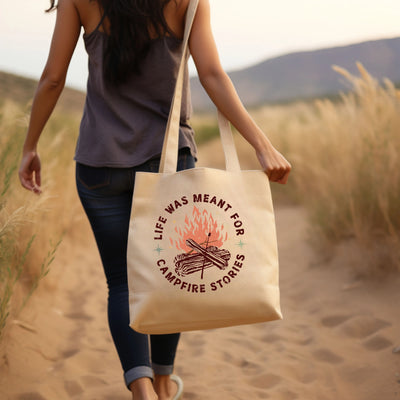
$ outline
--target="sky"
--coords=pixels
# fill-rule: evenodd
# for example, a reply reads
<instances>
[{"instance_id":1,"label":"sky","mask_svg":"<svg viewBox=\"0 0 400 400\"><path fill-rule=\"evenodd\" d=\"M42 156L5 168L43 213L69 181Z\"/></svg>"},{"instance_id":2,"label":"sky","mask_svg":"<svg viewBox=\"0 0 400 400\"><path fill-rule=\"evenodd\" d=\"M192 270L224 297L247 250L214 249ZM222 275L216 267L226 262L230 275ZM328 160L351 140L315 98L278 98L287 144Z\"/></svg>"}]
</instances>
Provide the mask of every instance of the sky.
<instances>
[{"instance_id":1,"label":"sky","mask_svg":"<svg viewBox=\"0 0 400 400\"><path fill-rule=\"evenodd\" d=\"M212 17L212 26L223 66L228 71L248 67L266 59L297 51L303 51L345 45L365 41L400 36L400 0L244 0L210 0ZM0 0L0 70L38 79L46 61L55 19L55 13L47 14L43 10L48 7L48 0ZM87 58L81 38L68 71L67 85L84 90L87 76ZM190 67L191 75L196 74L192 63Z\"/></svg>"}]
</instances>

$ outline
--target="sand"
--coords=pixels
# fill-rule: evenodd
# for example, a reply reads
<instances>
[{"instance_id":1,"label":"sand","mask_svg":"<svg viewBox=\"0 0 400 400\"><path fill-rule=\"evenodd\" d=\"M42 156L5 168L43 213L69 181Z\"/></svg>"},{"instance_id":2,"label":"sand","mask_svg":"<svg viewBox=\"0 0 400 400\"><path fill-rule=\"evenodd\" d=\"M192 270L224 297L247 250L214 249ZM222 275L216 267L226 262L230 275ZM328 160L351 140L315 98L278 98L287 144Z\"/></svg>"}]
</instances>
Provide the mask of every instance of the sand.
<instances>
[{"instance_id":1,"label":"sand","mask_svg":"<svg viewBox=\"0 0 400 400\"><path fill-rule=\"evenodd\" d=\"M276 209L281 269L281 297L284 320L275 322L200 332L183 333L176 361L176 371L185 381L184 400L208 399L231 400L235 399L312 400L400 400L400 300L399 279L393 276L383 280L356 280L343 255L324 259L314 253L307 240L306 216L301 208L289 206ZM82 214L80 232L63 240L51 272L37 293L16 320L12 320L1 349L0 382L0 400L58 400L71 399L94 400L128 400L130 396L123 383L120 365L109 334L106 319L106 287L98 255L87 224Z\"/></svg>"}]
</instances>

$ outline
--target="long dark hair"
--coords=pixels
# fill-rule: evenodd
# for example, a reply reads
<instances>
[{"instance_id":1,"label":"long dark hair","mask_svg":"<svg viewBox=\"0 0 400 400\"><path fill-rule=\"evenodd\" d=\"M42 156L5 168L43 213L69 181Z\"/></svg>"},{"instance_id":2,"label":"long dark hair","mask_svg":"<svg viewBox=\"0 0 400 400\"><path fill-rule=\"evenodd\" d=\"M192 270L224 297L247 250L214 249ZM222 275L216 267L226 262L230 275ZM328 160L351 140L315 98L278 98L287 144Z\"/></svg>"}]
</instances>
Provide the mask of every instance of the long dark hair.
<instances>
[{"instance_id":1,"label":"long dark hair","mask_svg":"<svg viewBox=\"0 0 400 400\"><path fill-rule=\"evenodd\" d=\"M147 53L149 49L152 38L162 36L166 34L173 34L168 26L164 16L164 8L172 0L93 0L98 2L101 8L106 15L109 23L109 30L105 44L103 59L103 71L105 79L109 82L115 84L122 83L133 73L140 74L140 62ZM53 10L57 7L56 0L50 0L50 7L47 11Z\"/></svg>"}]
</instances>

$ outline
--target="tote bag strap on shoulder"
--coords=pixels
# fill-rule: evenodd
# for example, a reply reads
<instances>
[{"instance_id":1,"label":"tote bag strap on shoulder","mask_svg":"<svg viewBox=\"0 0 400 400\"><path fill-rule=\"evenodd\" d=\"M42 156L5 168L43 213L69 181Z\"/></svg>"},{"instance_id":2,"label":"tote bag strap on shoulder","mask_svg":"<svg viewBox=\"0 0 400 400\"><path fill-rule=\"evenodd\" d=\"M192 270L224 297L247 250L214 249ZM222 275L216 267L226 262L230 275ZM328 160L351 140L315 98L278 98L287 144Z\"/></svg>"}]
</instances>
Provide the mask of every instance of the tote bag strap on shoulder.
<instances>
[{"instance_id":1,"label":"tote bag strap on shoulder","mask_svg":"<svg viewBox=\"0 0 400 400\"><path fill-rule=\"evenodd\" d=\"M160 163L159 173L174 173L177 169L177 164L179 137L180 116L181 110L182 95L184 74L187 61L189 56L188 43L191 30L195 16L199 0L190 0L186 16L185 29L182 48L182 56L177 79L166 129ZM240 171L240 167L236 149L234 143L229 121L225 117L219 110L218 113L218 123L225 157L226 171Z\"/></svg>"}]
</instances>

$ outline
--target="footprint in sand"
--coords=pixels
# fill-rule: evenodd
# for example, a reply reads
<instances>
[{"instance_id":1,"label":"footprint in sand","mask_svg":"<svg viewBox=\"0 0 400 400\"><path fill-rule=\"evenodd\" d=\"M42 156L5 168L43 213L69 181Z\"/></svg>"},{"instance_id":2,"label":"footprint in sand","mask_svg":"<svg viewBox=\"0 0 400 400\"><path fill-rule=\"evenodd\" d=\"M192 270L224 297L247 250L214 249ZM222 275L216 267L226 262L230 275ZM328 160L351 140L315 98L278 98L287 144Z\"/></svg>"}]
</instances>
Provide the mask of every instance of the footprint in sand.
<instances>
[{"instance_id":1,"label":"footprint in sand","mask_svg":"<svg viewBox=\"0 0 400 400\"><path fill-rule=\"evenodd\" d=\"M61 354L61 358L64 360L68 358L72 357L78 353L81 350L77 348L72 348L70 349L64 350Z\"/></svg>"},{"instance_id":2,"label":"footprint in sand","mask_svg":"<svg viewBox=\"0 0 400 400\"><path fill-rule=\"evenodd\" d=\"M364 347L372 351L379 351L387 348L393 345L393 342L392 342L385 337L381 335L377 335L372 337L364 342Z\"/></svg>"},{"instance_id":3,"label":"footprint in sand","mask_svg":"<svg viewBox=\"0 0 400 400\"><path fill-rule=\"evenodd\" d=\"M67 393L70 397L82 394L84 391L84 390L80 384L76 381L68 380L64 382L64 387Z\"/></svg>"},{"instance_id":4,"label":"footprint in sand","mask_svg":"<svg viewBox=\"0 0 400 400\"><path fill-rule=\"evenodd\" d=\"M301 337L293 341L296 343L302 346L307 346L313 343L314 342L314 338L311 336L304 336L302 339Z\"/></svg>"},{"instance_id":5,"label":"footprint in sand","mask_svg":"<svg viewBox=\"0 0 400 400\"><path fill-rule=\"evenodd\" d=\"M275 386L281 382L282 378L276 375L272 374L263 374L251 379L250 384L258 388L267 389L271 388Z\"/></svg>"},{"instance_id":6,"label":"footprint in sand","mask_svg":"<svg viewBox=\"0 0 400 400\"><path fill-rule=\"evenodd\" d=\"M319 361L328 363L333 364L338 364L344 361L343 358L330 351L329 349L324 349L322 348L317 350L312 353L314 358Z\"/></svg>"},{"instance_id":7,"label":"footprint in sand","mask_svg":"<svg viewBox=\"0 0 400 400\"><path fill-rule=\"evenodd\" d=\"M264 342L271 343L282 340L282 336L276 335L278 334L271 333L266 335L261 339Z\"/></svg>"},{"instance_id":8,"label":"footprint in sand","mask_svg":"<svg viewBox=\"0 0 400 400\"><path fill-rule=\"evenodd\" d=\"M378 319L371 316L357 316L359 317L354 317L347 321L342 324L340 328L343 333L349 337L362 339L367 337L375 333L383 328L391 325L390 323L383 320Z\"/></svg>"},{"instance_id":9,"label":"footprint in sand","mask_svg":"<svg viewBox=\"0 0 400 400\"><path fill-rule=\"evenodd\" d=\"M351 318L351 316L343 315L332 315L323 318L322 317L321 324L327 327L335 327L343 323L349 319Z\"/></svg>"},{"instance_id":10,"label":"footprint in sand","mask_svg":"<svg viewBox=\"0 0 400 400\"><path fill-rule=\"evenodd\" d=\"M245 360L242 360L240 367L243 373L248 376L254 376L254 374L255 374L263 368L262 365L257 364L253 362Z\"/></svg>"}]
</instances>

